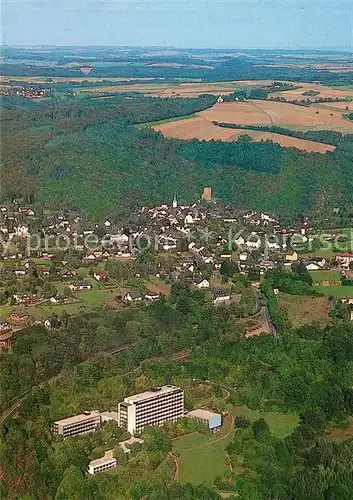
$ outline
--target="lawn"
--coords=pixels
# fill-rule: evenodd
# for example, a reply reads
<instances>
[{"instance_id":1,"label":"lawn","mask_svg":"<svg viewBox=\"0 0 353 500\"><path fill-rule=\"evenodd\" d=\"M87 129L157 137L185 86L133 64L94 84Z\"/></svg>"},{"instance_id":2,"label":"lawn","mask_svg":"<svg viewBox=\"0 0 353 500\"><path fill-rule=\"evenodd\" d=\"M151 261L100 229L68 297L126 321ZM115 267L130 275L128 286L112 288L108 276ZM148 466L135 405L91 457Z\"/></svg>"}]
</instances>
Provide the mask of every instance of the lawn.
<instances>
[{"instance_id":1,"label":"lawn","mask_svg":"<svg viewBox=\"0 0 353 500\"><path fill-rule=\"evenodd\" d=\"M277 437L281 439L291 434L297 426L299 422L299 416L294 413L289 413L269 412L258 410L254 410L250 409L245 406L233 408L232 412L234 416L242 416L246 418L252 422L258 419L263 418L265 419L270 428L272 433Z\"/></svg>"},{"instance_id":2,"label":"lawn","mask_svg":"<svg viewBox=\"0 0 353 500\"><path fill-rule=\"evenodd\" d=\"M226 470L229 460L225 449L232 440L236 431L233 428L233 417L229 414L225 419L222 429L217 433L210 435L195 433L178 438L173 441L173 453L179 453L179 481L182 483L189 482L193 484L204 483L212 485L214 480L218 475L222 475ZM291 434L298 424L299 419L298 415L291 413L286 414L282 413L258 411L252 410L246 407L232 407L230 410L233 416L241 415L252 421L261 418L265 419L274 435L281 438Z\"/></svg>"},{"instance_id":3,"label":"lawn","mask_svg":"<svg viewBox=\"0 0 353 500\"><path fill-rule=\"evenodd\" d=\"M294 328L298 328L306 324L310 324L315 321L320 323L322 326L326 326L330 320L328 314L331 309L331 305L327 297L296 296L282 293L279 296L279 305L288 311L288 318L291 324Z\"/></svg>"},{"instance_id":4,"label":"lawn","mask_svg":"<svg viewBox=\"0 0 353 500\"><path fill-rule=\"evenodd\" d=\"M338 271L311 271L310 274L314 282L329 281L340 281L341 277L340 272Z\"/></svg>"},{"instance_id":5,"label":"lawn","mask_svg":"<svg viewBox=\"0 0 353 500\"><path fill-rule=\"evenodd\" d=\"M315 290L327 296L349 297L353 297L353 286L315 286Z\"/></svg>"},{"instance_id":6,"label":"lawn","mask_svg":"<svg viewBox=\"0 0 353 500\"><path fill-rule=\"evenodd\" d=\"M233 424L230 414L226 419L222 429L217 433L211 435L205 435L196 433L178 438L173 441L173 453L180 453L179 460L179 482L184 483L188 482L195 484L204 483L212 485L217 475L223 475L229 462L225 448L232 441L234 434Z\"/></svg>"}]
</instances>

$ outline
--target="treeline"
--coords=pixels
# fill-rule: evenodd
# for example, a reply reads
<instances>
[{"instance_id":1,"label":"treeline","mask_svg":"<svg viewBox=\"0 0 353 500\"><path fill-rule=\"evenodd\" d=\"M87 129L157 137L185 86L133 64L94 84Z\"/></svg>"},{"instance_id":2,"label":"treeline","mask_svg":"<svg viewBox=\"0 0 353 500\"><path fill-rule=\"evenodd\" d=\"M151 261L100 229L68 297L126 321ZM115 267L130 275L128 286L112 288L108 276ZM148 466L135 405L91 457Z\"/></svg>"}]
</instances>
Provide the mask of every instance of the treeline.
<instances>
[{"instance_id":1,"label":"treeline","mask_svg":"<svg viewBox=\"0 0 353 500\"><path fill-rule=\"evenodd\" d=\"M353 142L353 134L344 134L340 132L332 130L315 130L302 132L273 125L272 126L250 125L245 125L213 121L214 124L220 127L228 128L249 130L270 132L297 138L314 141L315 142L325 143L337 146L345 142ZM353 113L352 118L353 120Z\"/></svg>"}]
</instances>

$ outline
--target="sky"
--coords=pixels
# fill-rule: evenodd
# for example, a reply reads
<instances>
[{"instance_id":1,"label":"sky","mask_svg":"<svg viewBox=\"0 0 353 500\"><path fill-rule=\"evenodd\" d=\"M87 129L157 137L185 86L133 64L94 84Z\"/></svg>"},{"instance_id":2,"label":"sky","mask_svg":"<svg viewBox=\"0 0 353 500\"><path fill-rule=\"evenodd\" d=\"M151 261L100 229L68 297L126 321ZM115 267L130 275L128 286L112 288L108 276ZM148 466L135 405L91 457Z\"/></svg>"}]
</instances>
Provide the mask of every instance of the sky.
<instances>
[{"instance_id":1,"label":"sky","mask_svg":"<svg viewBox=\"0 0 353 500\"><path fill-rule=\"evenodd\" d=\"M353 50L353 0L246 0L166 0L162 1L150 0L1 0L1 41L7 45L94 45L169 46L191 48L290 48L323 49L327 48Z\"/></svg>"}]
</instances>

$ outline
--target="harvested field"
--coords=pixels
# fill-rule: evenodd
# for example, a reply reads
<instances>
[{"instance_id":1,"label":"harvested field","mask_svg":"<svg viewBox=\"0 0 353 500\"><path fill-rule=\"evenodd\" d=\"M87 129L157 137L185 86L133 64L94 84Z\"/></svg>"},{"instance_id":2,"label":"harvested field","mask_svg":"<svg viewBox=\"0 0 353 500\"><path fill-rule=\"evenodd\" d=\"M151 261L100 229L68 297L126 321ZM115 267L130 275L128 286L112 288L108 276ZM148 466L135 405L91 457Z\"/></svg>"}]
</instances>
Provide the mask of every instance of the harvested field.
<instances>
[{"instance_id":1,"label":"harvested field","mask_svg":"<svg viewBox=\"0 0 353 500\"><path fill-rule=\"evenodd\" d=\"M292 100L299 99L297 100L307 99L314 100L317 98L332 98L349 99L353 99L353 90L344 90L328 86L318 84L310 83L297 83L301 86L299 89L293 90L274 92L271 96L280 96L285 98L288 100ZM310 97L311 96L303 96L302 93L312 90L319 93L318 95ZM292 83L296 84L295 82Z\"/></svg>"},{"instance_id":2,"label":"harvested field","mask_svg":"<svg viewBox=\"0 0 353 500\"><path fill-rule=\"evenodd\" d=\"M233 137L236 131L232 129L222 128L215 125L211 122L199 116L186 120L180 120L157 125L152 128L156 131L160 131L165 137L170 137L184 139L192 139L196 138L202 140L220 140L224 141L229 140Z\"/></svg>"},{"instance_id":3,"label":"harvested field","mask_svg":"<svg viewBox=\"0 0 353 500\"><path fill-rule=\"evenodd\" d=\"M353 111L353 101L348 101L344 102L337 102L323 103L317 106L333 109L341 110L342 112L349 111ZM346 109L347 107L348 109L348 110Z\"/></svg>"},{"instance_id":4,"label":"harvested field","mask_svg":"<svg viewBox=\"0 0 353 500\"><path fill-rule=\"evenodd\" d=\"M146 285L148 290L153 293L159 293L168 296L170 293L171 289L171 285L166 283L149 283Z\"/></svg>"},{"instance_id":5,"label":"harvested field","mask_svg":"<svg viewBox=\"0 0 353 500\"><path fill-rule=\"evenodd\" d=\"M81 89L82 92L94 93L99 92L114 92L118 93L137 92L160 97L175 97L179 96L184 97L196 97L201 94L206 93L211 93L217 95L221 94L226 95L235 91L239 86L231 82L223 82L219 84L216 83L212 84L190 83L172 84L168 85L167 83L155 84L140 84L94 87Z\"/></svg>"},{"instance_id":6,"label":"harvested field","mask_svg":"<svg viewBox=\"0 0 353 500\"><path fill-rule=\"evenodd\" d=\"M343 118L340 110L334 111L323 107L315 106L305 107L292 104L268 100L252 100L254 101L223 103L217 103L212 107L199 113L206 120L245 125L276 125L297 130L335 130L343 132L353 132L353 124L349 121Z\"/></svg>"},{"instance_id":7,"label":"harvested field","mask_svg":"<svg viewBox=\"0 0 353 500\"><path fill-rule=\"evenodd\" d=\"M251 136L255 142L272 141L279 144L283 147L292 147L310 152L326 153L328 151L333 151L335 146L302 139L295 138L279 134L267 132L219 127L199 116L191 119L175 121L153 126L153 129L160 132L166 137L185 139L191 139L195 138L203 140L237 141L240 136L245 134Z\"/></svg>"},{"instance_id":8,"label":"harvested field","mask_svg":"<svg viewBox=\"0 0 353 500\"><path fill-rule=\"evenodd\" d=\"M293 147L300 150L304 150L310 152L325 153L328 151L333 151L337 148L331 145L292 137L274 133L258 131L254 131L239 129L235 129L236 134L229 140L237 140L240 135L246 134L251 136L255 142L261 142L272 141L279 144L283 147L287 147L288 148Z\"/></svg>"}]
</instances>

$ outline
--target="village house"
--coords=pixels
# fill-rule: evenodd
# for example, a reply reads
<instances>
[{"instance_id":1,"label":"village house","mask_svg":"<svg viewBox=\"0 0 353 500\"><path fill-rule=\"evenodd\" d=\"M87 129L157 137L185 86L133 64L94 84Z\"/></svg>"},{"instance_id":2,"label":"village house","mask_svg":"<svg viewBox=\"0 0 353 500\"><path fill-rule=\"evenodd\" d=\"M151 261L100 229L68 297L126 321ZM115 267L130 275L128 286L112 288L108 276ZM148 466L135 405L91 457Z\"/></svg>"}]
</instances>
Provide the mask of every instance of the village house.
<instances>
[{"instance_id":1,"label":"village house","mask_svg":"<svg viewBox=\"0 0 353 500\"><path fill-rule=\"evenodd\" d=\"M209 288L210 286L210 282L206 279L204 279L202 278L193 283L197 286L196 287L200 289L205 288Z\"/></svg>"},{"instance_id":2,"label":"village house","mask_svg":"<svg viewBox=\"0 0 353 500\"><path fill-rule=\"evenodd\" d=\"M88 281L81 280L83 281L78 281L74 283L69 285L69 288L74 291L84 291L91 290L92 286Z\"/></svg>"},{"instance_id":3,"label":"village house","mask_svg":"<svg viewBox=\"0 0 353 500\"><path fill-rule=\"evenodd\" d=\"M14 269L16 270L14 272L16 276L22 276L26 275L27 270L23 266L23 268Z\"/></svg>"},{"instance_id":4,"label":"village house","mask_svg":"<svg viewBox=\"0 0 353 500\"><path fill-rule=\"evenodd\" d=\"M130 302L139 302L143 300L144 296L143 294L142 294L138 291L128 291L124 297L124 300Z\"/></svg>"},{"instance_id":5,"label":"village house","mask_svg":"<svg viewBox=\"0 0 353 500\"><path fill-rule=\"evenodd\" d=\"M307 270L310 271L316 271L320 269L320 266L315 263L316 262L309 261L305 261L304 264Z\"/></svg>"},{"instance_id":6,"label":"village house","mask_svg":"<svg viewBox=\"0 0 353 500\"><path fill-rule=\"evenodd\" d=\"M157 292L153 292L149 291L144 296L145 299L149 301L154 302L158 300L159 300L160 296L161 295Z\"/></svg>"},{"instance_id":7,"label":"village house","mask_svg":"<svg viewBox=\"0 0 353 500\"><path fill-rule=\"evenodd\" d=\"M105 271L94 271L93 276L97 281L106 280L108 277L108 273Z\"/></svg>"},{"instance_id":8,"label":"village house","mask_svg":"<svg viewBox=\"0 0 353 500\"><path fill-rule=\"evenodd\" d=\"M348 269L350 265L353 261L353 254L349 253L338 253L340 254L336 254L336 256L335 260L338 264L340 266Z\"/></svg>"},{"instance_id":9,"label":"village house","mask_svg":"<svg viewBox=\"0 0 353 500\"><path fill-rule=\"evenodd\" d=\"M7 319L3 317L0 317L0 332L2 332L7 331L10 327L9 323Z\"/></svg>"},{"instance_id":10,"label":"village house","mask_svg":"<svg viewBox=\"0 0 353 500\"><path fill-rule=\"evenodd\" d=\"M10 332L5 332L0 334L0 351L4 350L5 351L11 351L12 344L13 340L13 332L9 331Z\"/></svg>"},{"instance_id":11,"label":"village house","mask_svg":"<svg viewBox=\"0 0 353 500\"><path fill-rule=\"evenodd\" d=\"M213 298L213 304L216 305L218 304L227 302L231 300L231 294L230 290L223 289L219 288L211 288L210 290L212 294Z\"/></svg>"},{"instance_id":12,"label":"village house","mask_svg":"<svg viewBox=\"0 0 353 500\"><path fill-rule=\"evenodd\" d=\"M10 313L9 318L14 321L18 322L19 321L23 321L29 318L29 316L24 307L22 306L17 308L16 308Z\"/></svg>"},{"instance_id":13,"label":"village house","mask_svg":"<svg viewBox=\"0 0 353 500\"><path fill-rule=\"evenodd\" d=\"M291 263L296 262L298 259L298 255L296 251L288 251L290 252L285 252L284 259L285 257L285 261L287 261Z\"/></svg>"}]
</instances>

